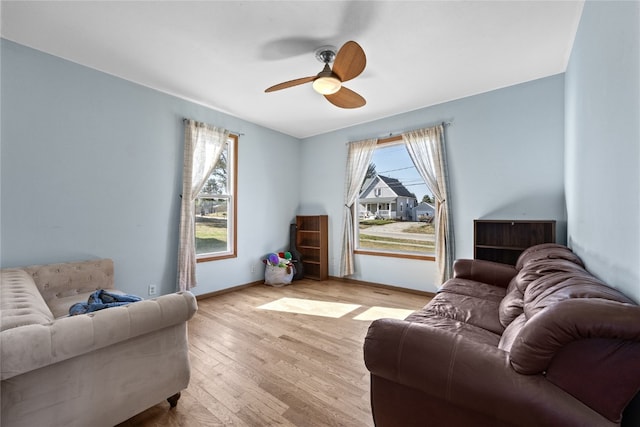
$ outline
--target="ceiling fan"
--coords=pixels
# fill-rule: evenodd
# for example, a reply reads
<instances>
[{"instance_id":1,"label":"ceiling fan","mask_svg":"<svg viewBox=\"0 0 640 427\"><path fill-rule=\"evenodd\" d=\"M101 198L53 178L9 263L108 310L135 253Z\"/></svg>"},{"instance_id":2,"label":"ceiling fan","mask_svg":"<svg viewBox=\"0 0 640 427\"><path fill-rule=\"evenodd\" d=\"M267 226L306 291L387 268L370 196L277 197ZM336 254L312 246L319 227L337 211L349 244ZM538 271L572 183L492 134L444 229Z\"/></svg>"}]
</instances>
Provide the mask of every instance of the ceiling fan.
<instances>
[{"instance_id":1,"label":"ceiling fan","mask_svg":"<svg viewBox=\"0 0 640 427\"><path fill-rule=\"evenodd\" d=\"M347 41L336 54L335 48L328 46L322 47L316 50L316 58L325 64L323 70L315 76L305 77L284 82L267 88L264 92L271 92L306 83L313 82L312 87L319 93L323 95L331 103L341 108L358 108L366 105L366 100L359 94L343 86L343 83L360 75L366 66L366 56L361 46L353 41ZM333 61L333 69L328 65Z\"/></svg>"}]
</instances>

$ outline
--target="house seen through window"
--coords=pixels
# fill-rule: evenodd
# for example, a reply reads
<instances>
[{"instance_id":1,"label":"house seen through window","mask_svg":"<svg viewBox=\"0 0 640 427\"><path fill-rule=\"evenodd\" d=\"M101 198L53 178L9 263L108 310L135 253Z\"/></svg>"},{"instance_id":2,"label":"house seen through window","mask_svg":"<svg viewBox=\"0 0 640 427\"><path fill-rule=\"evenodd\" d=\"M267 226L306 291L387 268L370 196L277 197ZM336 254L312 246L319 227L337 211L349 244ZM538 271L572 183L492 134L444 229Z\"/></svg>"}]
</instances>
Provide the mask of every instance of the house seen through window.
<instances>
[{"instance_id":1,"label":"house seen through window","mask_svg":"<svg viewBox=\"0 0 640 427\"><path fill-rule=\"evenodd\" d=\"M356 230L356 252L366 254L433 259L435 248L435 230L434 223L435 205L433 196L416 169L401 139L396 137L392 141L378 144L362 186L358 201L358 218Z\"/></svg>"},{"instance_id":2,"label":"house seen through window","mask_svg":"<svg viewBox=\"0 0 640 427\"><path fill-rule=\"evenodd\" d=\"M224 148L214 168L195 201L195 244L197 260L199 262L236 256L236 194L237 143L238 139L236 135L230 135Z\"/></svg>"}]
</instances>

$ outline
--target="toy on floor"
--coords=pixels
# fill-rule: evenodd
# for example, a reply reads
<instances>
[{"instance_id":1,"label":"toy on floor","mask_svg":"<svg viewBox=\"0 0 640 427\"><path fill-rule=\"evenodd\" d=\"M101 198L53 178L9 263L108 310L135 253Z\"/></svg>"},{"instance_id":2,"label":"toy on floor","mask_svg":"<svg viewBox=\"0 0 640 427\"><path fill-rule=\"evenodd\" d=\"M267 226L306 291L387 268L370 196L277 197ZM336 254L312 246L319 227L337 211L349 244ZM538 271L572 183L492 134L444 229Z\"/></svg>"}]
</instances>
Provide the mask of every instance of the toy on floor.
<instances>
[{"instance_id":1,"label":"toy on floor","mask_svg":"<svg viewBox=\"0 0 640 427\"><path fill-rule=\"evenodd\" d=\"M290 252L280 252L278 253L269 253L263 261L266 265L265 270L265 284L275 286L283 286L291 283L293 276L295 273L295 268L291 260L292 257Z\"/></svg>"}]
</instances>

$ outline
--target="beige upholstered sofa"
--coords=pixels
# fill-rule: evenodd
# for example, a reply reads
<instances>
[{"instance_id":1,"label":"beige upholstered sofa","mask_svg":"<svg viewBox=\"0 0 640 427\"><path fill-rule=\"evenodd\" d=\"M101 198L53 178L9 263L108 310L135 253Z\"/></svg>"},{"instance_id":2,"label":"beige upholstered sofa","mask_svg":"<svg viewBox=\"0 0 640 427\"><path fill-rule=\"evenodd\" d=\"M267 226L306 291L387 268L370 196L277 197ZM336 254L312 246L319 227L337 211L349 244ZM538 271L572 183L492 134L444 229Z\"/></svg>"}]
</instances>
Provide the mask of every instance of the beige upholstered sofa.
<instances>
[{"instance_id":1,"label":"beige upholstered sofa","mask_svg":"<svg viewBox=\"0 0 640 427\"><path fill-rule=\"evenodd\" d=\"M100 288L118 293L113 284L113 261L106 259L0 270L0 303L1 425L5 427L26 426L112 426L167 399L172 406L176 405L180 391L187 387L190 376L187 336L187 322L197 311L196 298L189 292L175 293L116 307L70 317L67 310L76 302L87 302L89 295Z\"/></svg>"}]
</instances>

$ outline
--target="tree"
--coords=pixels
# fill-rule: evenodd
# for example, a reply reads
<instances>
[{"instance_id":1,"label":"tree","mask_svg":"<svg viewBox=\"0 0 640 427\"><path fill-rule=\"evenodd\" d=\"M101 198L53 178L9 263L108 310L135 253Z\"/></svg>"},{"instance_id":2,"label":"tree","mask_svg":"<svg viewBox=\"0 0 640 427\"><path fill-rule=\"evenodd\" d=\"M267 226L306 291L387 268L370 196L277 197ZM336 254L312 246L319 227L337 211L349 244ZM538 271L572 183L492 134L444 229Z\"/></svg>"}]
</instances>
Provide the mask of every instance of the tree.
<instances>
[{"instance_id":1,"label":"tree","mask_svg":"<svg viewBox=\"0 0 640 427\"><path fill-rule=\"evenodd\" d=\"M364 179L361 185L360 192L362 192L364 187L364 185L367 181L368 180L377 176L376 167L375 163L370 163L368 166L366 174Z\"/></svg>"},{"instance_id":2,"label":"tree","mask_svg":"<svg viewBox=\"0 0 640 427\"><path fill-rule=\"evenodd\" d=\"M432 197L429 195L427 194L423 196L422 201L423 202L424 202L432 204L434 202Z\"/></svg>"},{"instance_id":3,"label":"tree","mask_svg":"<svg viewBox=\"0 0 640 427\"><path fill-rule=\"evenodd\" d=\"M227 153L225 148L221 154L211 174L205 183L200 193L211 194L223 194L226 192L227 182Z\"/></svg>"},{"instance_id":4,"label":"tree","mask_svg":"<svg viewBox=\"0 0 640 427\"><path fill-rule=\"evenodd\" d=\"M367 169L367 171L365 177L365 181L370 178L372 178L376 176L377 175L376 166L374 163L370 163Z\"/></svg>"}]
</instances>

